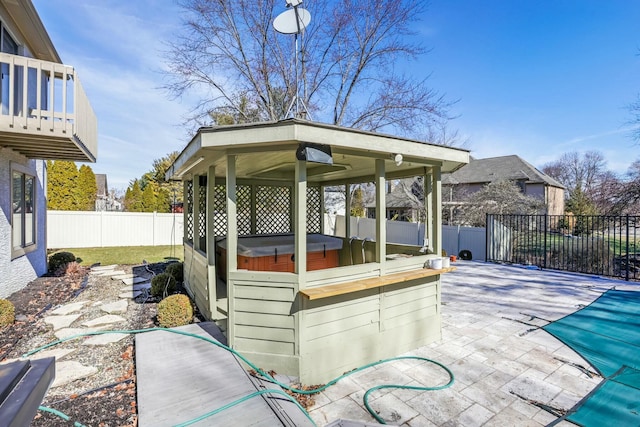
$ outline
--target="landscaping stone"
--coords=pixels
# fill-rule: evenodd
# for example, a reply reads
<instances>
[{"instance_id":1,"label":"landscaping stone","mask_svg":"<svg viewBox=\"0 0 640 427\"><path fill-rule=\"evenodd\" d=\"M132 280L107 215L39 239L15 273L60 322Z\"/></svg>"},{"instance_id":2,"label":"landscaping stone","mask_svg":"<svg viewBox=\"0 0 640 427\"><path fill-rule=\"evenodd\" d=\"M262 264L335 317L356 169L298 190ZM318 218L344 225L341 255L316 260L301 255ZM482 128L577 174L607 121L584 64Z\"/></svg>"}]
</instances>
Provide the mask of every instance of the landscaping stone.
<instances>
[{"instance_id":1,"label":"landscaping stone","mask_svg":"<svg viewBox=\"0 0 640 427\"><path fill-rule=\"evenodd\" d=\"M75 335L86 334L99 331L105 328L66 328L55 331L54 334L59 340L65 339Z\"/></svg>"},{"instance_id":2,"label":"landscaping stone","mask_svg":"<svg viewBox=\"0 0 640 427\"><path fill-rule=\"evenodd\" d=\"M51 357L55 357L56 361L62 359L66 356L76 351L76 349L53 348L53 349L41 351L29 356L28 359L34 360L46 358Z\"/></svg>"},{"instance_id":3,"label":"landscaping stone","mask_svg":"<svg viewBox=\"0 0 640 427\"><path fill-rule=\"evenodd\" d=\"M60 362L56 362L56 372L55 379L51 387L53 388L64 385L76 380L96 374L99 370L95 367L91 367L83 365L76 361L64 361Z\"/></svg>"},{"instance_id":4,"label":"landscaping stone","mask_svg":"<svg viewBox=\"0 0 640 427\"><path fill-rule=\"evenodd\" d=\"M110 314L108 314L92 320L84 322L82 325L88 327L93 327L109 325L126 321L126 319L121 316Z\"/></svg>"},{"instance_id":5,"label":"landscaping stone","mask_svg":"<svg viewBox=\"0 0 640 427\"><path fill-rule=\"evenodd\" d=\"M80 314L72 314L70 315L61 315L55 316L57 315L46 316L44 319L45 323L52 325L54 330L57 330L68 327L82 315Z\"/></svg>"},{"instance_id":6,"label":"landscaping stone","mask_svg":"<svg viewBox=\"0 0 640 427\"><path fill-rule=\"evenodd\" d=\"M84 300L85 301L80 301L68 304L61 306L50 312L50 314L57 315L66 315L80 311L85 305L90 303L90 301Z\"/></svg>"},{"instance_id":7,"label":"landscaping stone","mask_svg":"<svg viewBox=\"0 0 640 427\"><path fill-rule=\"evenodd\" d=\"M110 333L104 334L94 336L84 341L82 345L87 345L100 346L109 344L117 342L127 337L129 334L117 333Z\"/></svg>"},{"instance_id":8,"label":"landscaping stone","mask_svg":"<svg viewBox=\"0 0 640 427\"><path fill-rule=\"evenodd\" d=\"M119 313L125 313L127 309L128 305L128 300L119 300L114 302L104 304L100 306L100 309L105 312L110 314Z\"/></svg>"}]
</instances>

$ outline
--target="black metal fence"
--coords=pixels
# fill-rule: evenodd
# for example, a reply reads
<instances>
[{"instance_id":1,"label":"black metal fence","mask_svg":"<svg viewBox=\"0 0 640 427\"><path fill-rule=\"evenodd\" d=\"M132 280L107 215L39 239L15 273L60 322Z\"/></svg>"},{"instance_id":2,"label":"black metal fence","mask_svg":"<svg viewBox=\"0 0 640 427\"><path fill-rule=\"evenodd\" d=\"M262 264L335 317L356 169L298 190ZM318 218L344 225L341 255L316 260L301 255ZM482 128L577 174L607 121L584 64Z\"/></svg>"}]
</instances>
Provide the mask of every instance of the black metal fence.
<instances>
[{"instance_id":1,"label":"black metal fence","mask_svg":"<svg viewBox=\"0 0 640 427\"><path fill-rule=\"evenodd\" d=\"M640 280L640 255L639 238L640 216L584 216L528 215L504 215L488 214L487 219L487 261L538 266L542 268L584 273L633 280Z\"/></svg>"}]
</instances>

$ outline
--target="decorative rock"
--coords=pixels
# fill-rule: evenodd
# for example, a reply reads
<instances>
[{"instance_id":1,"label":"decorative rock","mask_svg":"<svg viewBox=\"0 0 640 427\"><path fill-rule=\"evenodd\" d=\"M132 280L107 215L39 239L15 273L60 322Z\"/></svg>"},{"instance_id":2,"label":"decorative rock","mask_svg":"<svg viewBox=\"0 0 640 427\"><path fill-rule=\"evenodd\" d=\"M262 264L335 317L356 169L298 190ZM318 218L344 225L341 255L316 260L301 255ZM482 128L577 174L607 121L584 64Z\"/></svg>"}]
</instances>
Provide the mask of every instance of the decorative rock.
<instances>
[{"instance_id":1,"label":"decorative rock","mask_svg":"<svg viewBox=\"0 0 640 427\"><path fill-rule=\"evenodd\" d=\"M60 340L66 339L75 335L87 334L101 330L105 328L65 328L54 332L54 335Z\"/></svg>"},{"instance_id":2,"label":"decorative rock","mask_svg":"<svg viewBox=\"0 0 640 427\"><path fill-rule=\"evenodd\" d=\"M70 382L96 374L99 370L95 367L91 367L85 366L76 361L65 361L61 362L56 362L56 372L55 379L51 387L58 387L70 383Z\"/></svg>"},{"instance_id":3,"label":"decorative rock","mask_svg":"<svg viewBox=\"0 0 640 427\"><path fill-rule=\"evenodd\" d=\"M18 322L24 322L28 320L28 318L27 316L23 314L20 314L15 316L15 320Z\"/></svg>"},{"instance_id":4,"label":"decorative rock","mask_svg":"<svg viewBox=\"0 0 640 427\"><path fill-rule=\"evenodd\" d=\"M90 338L83 342L83 345L92 345L96 346L105 345L117 342L123 339L128 336L128 334L118 333L110 333L104 334L94 336Z\"/></svg>"},{"instance_id":5,"label":"decorative rock","mask_svg":"<svg viewBox=\"0 0 640 427\"><path fill-rule=\"evenodd\" d=\"M61 306L52 311L51 314L56 315L67 315L72 313L77 312L83 308L87 304L91 301L83 300L84 301L79 301Z\"/></svg>"},{"instance_id":6,"label":"decorative rock","mask_svg":"<svg viewBox=\"0 0 640 427\"><path fill-rule=\"evenodd\" d=\"M142 294L142 292L140 291L132 291L130 292L122 293L118 296L121 298L125 298L132 299Z\"/></svg>"},{"instance_id":7,"label":"decorative rock","mask_svg":"<svg viewBox=\"0 0 640 427\"><path fill-rule=\"evenodd\" d=\"M63 358L69 354L74 352L77 350L75 349L53 348L53 349L41 351L30 356L27 358L33 360L45 358L50 357L55 357L57 361Z\"/></svg>"},{"instance_id":8,"label":"decorative rock","mask_svg":"<svg viewBox=\"0 0 640 427\"><path fill-rule=\"evenodd\" d=\"M95 275L102 276L112 276L125 275L126 273L125 271L121 270L105 270L107 271L103 271L94 273Z\"/></svg>"},{"instance_id":9,"label":"decorative rock","mask_svg":"<svg viewBox=\"0 0 640 427\"><path fill-rule=\"evenodd\" d=\"M136 277L134 274L130 273L126 273L124 274L114 275L113 274L112 279L117 280L130 279Z\"/></svg>"},{"instance_id":10,"label":"decorative rock","mask_svg":"<svg viewBox=\"0 0 640 427\"><path fill-rule=\"evenodd\" d=\"M122 279L123 283L127 285L133 285L141 283L148 282L148 279L142 277L136 276L135 277Z\"/></svg>"},{"instance_id":11,"label":"decorative rock","mask_svg":"<svg viewBox=\"0 0 640 427\"><path fill-rule=\"evenodd\" d=\"M113 302L105 304L104 304L99 308L103 311L110 314L119 313L125 313L127 310L128 306L128 302L125 300L120 300L118 301Z\"/></svg>"},{"instance_id":12,"label":"decorative rock","mask_svg":"<svg viewBox=\"0 0 640 427\"><path fill-rule=\"evenodd\" d=\"M64 328L66 328L72 324L76 320L82 315L80 314L71 314L73 315L57 316L46 316L44 319L45 323L49 324L53 326L54 331Z\"/></svg>"},{"instance_id":13,"label":"decorative rock","mask_svg":"<svg viewBox=\"0 0 640 427\"><path fill-rule=\"evenodd\" d=\"M109 270L113 270L118 266L116 265L108 265L106 266L96 266L91 268L91 272L99 272Z\"/></svg>"},{"instance_id":14,"label":"decorative rock","mask_svg":"<svg viewBox=\"0 0 640 427\"><path fill-rule=\"evenodd\" d=\"M116 315L108 314L110 315L105 315L95 319L85 322L81 325L88 327L92 327L103 326L112 324L126 321L126 319L120 316Z\"/></svg>"}]
</instances>

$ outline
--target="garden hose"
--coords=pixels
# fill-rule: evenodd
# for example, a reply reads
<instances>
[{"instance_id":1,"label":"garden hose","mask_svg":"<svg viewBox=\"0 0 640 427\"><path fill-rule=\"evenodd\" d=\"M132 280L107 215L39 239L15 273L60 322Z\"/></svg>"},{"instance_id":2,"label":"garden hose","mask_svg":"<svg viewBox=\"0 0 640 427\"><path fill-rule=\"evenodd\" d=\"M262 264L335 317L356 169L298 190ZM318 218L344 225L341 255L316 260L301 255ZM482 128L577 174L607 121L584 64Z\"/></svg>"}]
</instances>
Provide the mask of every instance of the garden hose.
<instances>
[{"instance_id":1,"label":"garden hose","mask_svg":"<svg viewBox=\"0 0 640 427\"><path fill-rule=\"evenodd\" d=\"M96 331L78 334L47 344L25 353L22 357L27 357L58 344L81 337L108 334L136 334L157 331L167 332L199 339L219 347L230 352L268 381L290 392L303 395L309 395L321 392L346 377L371 367L384 363L397 360L418 360L432 363L442 368L449 376L449 380L445 385L430 387L395 385L380 385L367 390L363 398L364 405L369 413L381 424L387 424L369 405L368 398L371 393L377 390L388 388L395 388L425 391L446 389L454 383L454 373L444 365L434 360L417 356L399 356L370 363L339 376L320 387L312 390L303 390L292 387L277 380L272 376L255 365L241 354L229 347L212 338L174 329L158 328L147 328L149 329L126 330ZM307 412L297 401L287 394L279 390L263 390L244 397L199 417L178 425L187 426L230 408L251 398L268 393L284 394L300 408L311 422L315 425ZM59 411L49 410L58 416ZM76 427L83 427L82 424L76 423ZM51 408L40 407L45 411Z\"/></svg>"}]
</instances>

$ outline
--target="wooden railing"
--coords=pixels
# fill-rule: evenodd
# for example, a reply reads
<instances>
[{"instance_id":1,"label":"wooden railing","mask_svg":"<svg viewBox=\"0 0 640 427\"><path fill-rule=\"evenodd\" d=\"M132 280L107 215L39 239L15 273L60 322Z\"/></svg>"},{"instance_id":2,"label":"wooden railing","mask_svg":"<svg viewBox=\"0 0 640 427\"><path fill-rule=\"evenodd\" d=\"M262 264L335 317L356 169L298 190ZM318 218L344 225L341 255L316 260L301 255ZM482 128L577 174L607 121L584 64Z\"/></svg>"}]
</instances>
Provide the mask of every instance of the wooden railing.
<instances>
[{"instance_id":1,"label":"wooden railing","mask_svg":"<svg viewBox=\"0 0 640 427\"><path fill-rule=\"evenodd\" d=\"M1 75L0 88L0 125L4 130L13 129L13 131L27 134L73 138L77 144L81 144L94 158L97 154L97 119L76 73L73 67L57 63L9 54L0 53L0 71Z\"/></svg>"}]
</instances>

